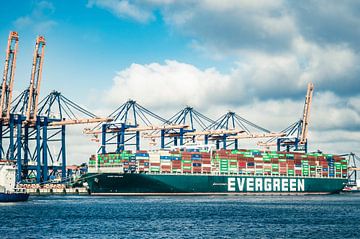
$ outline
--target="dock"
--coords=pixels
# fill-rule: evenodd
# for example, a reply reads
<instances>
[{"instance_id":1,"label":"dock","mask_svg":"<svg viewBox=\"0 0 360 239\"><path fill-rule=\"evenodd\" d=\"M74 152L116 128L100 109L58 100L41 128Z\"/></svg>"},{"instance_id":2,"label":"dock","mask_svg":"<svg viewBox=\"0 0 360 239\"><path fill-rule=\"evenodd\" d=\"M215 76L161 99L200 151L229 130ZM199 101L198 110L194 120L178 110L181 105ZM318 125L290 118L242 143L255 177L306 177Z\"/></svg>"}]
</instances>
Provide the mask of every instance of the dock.
<instances>
[{"instance_id":1,"label":"dock","mask_svg":"<svg viewBox=\"0 0 360 239\"><path fill-rule=\"evenodd\" d=\"M77 187L75 188L28 188L24 190L31 195L39 195L37 196L44 195L90 195L85 187Z\"/></svg>"}]
</instances>

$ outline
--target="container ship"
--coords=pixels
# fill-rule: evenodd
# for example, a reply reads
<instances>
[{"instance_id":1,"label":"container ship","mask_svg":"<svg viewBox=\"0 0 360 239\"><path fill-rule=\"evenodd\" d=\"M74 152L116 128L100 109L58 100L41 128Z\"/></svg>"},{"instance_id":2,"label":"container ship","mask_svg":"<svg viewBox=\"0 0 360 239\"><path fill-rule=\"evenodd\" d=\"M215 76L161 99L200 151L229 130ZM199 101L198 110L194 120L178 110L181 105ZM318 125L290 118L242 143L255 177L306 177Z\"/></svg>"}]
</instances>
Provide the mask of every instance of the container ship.
<instances>
[{"instance_id":1,"label":"container ship","mask_svg":"<svg viewBox=\"0 0 360 239\"><path fill-rule=\"evenodd\" d=\"M241 149L237 150L214 150L208 146L193 148L184 146L179 149L148 151L124 151L120 153L113 153L93 155L89 161L89 171L82 179L87 182L89 193L93 195L200 195L255 194L330 194L340 192L347 184L348 163L346 158L335 155L319 153L282 152L272 151L250 150Z\"/></svg>"}]
</instances>

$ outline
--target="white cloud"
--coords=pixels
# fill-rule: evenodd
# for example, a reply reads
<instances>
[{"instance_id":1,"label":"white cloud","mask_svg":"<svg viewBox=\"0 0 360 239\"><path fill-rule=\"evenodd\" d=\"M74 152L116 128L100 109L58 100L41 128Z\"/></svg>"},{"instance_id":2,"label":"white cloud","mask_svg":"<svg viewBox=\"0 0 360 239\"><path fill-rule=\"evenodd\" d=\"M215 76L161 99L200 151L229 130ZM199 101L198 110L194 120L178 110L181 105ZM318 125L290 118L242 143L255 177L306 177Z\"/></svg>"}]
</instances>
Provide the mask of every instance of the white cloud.
<instances>
[{"instance_id":1,"label":"white cloud","mask_svg":"<svg viewBox=\"0 0 360 239\"><path fill-rule=\"evenodd\" d=\"M248 88L251 81L241 83L243 79L239 78L236 70L228 74L222 74L213 68L201 70L192 65L173 61L167 61L163 64L153 63L145 65L133 64L128 68L121 71L115 76L112 86L102 94L108 96L97 101L101 106L96 112L101 112L101 116L108 114L110 110L104 111L104 107L108 109L114 109L131 97L142 105L167 119L186 105L191 105L204 114L215 120L230 110L235 112L246 119L272 131L280 131L301 118L306 90L306 86L298 87L301 95L298 99L292 99L292 93L287 97L283 97L268 99L261 99L258 95L262 88L255 85L250 91ZM360 112L357 106L360 101L360 95L349 97L340 97L331 92L318 91L315 84L315 91L310 116L310 129L309 133L310 151L321 149L328 152L341 153L355 151L360 147L359 139L360 131ZM89 140L90 138L81 134L81 129L74 126L68 126L68 142L69 162L83 162L87 160L89 152L94 153L99 145ZM257 140L242 140L240 146L255 148ZM280 85L270 81L265 89L269 91L277 90ZM272 67L259 69L264 74L273 74ZM284 61L280 59L273 64L280 65ZM292 85L286 85L282 88L291 90ZM142 148L150 147L144 141Z\"/></svg>"},{"instance_id":2,"label":"white cloud","mask_svg":"<svg viewBox=\"0 0 360 239\"><path fill-rule=\"evenodd\" d=\"M168 60L164 65L153 63L146 65L133 64L128 68L118 73L114 80L114 86L106 93L108 101L113 104L119 104L131 98L138 100L140 104L149 105L156 108L164 107L167 108L173 108L174 106L191 105L198 107L203 107L208 100L213 101L220 98L225 89L229 84L229 77L221 74L214 69L210 68L202 71L191 65Z\"/></svg>"},{"instance_id":3,"label":"white cloud","mask_svg":"<svg viewBox=\"0 0 360 239\"><path fill-rule=\"evenodd\" d=\"M218 1L204 0L196 1L188 0L180 1L164 0L130 1L95 1L89 1L89 6L97 6L110 11L118 17L132 18L143 23L155 20L154 10L159 11L168 27L189 37L191 44L196 51L217 60L234 59L234 67L226 73L221 73L214 68L200 69L195 66L170 59L164 63L134 64L118 72L111 87L103 94L108 96L103 104L107 107L113 108L131 98L166 118L186 105L191 105L215 119L229 110L235 111L245 118L271 130L278 131L300 119L302 111L307 82L315 82L315 93L310 118L310 150L322 149L331 152L341 153L359 149L360 101L360 85L357 78L360 72L358 50L353 46L351 36L357 35L358 18L351 9L351 3L341 3L338 9L336 1L318 3L311 1L295 3L278 0L265 1L230 0ZM350 33L346 28L348 23L355 30ZM312 11L313 7L317 10L310 14L308 10ZM328 18L334 24L328 24Z\"/></svg>"},{"instance_id":4,"label":"white cloud","mask_svg":"<svg viewBox=\"0 0 360 239\"><path fill-rule=\"evenodd\" d=\"M322 92L318 94L317 93L314 102L314 111L319 113L313 115L314 121L314 127L320 131L326 131L337 130L342 129L350 131L360 131L360 114L353 108L349 106L349 102L360 99L360 96L348 98L344 97L341 98L337 96L330 92Z\"/></svg>"},{"instance_id":5,"label":"white cloud","mask_svg":"<svg viewBox=\"0 0 360 239\"><path fill-rule=\"evenodd\" d=\"M150 20L154 19L154 17L151 10L146 9L142 9L140 5L133 4L127 0L120 1L116 0L90 0L87 5L87 7L91 7L96 6L107 10L111 12L118 17L124 18L128 18L133 19L140 22L146 22Z\"/></svg>"},{"instance_id":6,"label":"white cloud","mask_svg":"<svg viewBox=\"0 0 360 239\"><path fill-rule=\"evenodd\" d=\"M128 68L118 73L114 79L114 83L104 95L107 95L105 105L119 105L129 98L133 98L143 105L166 118L172 115L186 105L190 105L215 120L228 110L235 111L241 116L257 124L273 131L280 131L301 118L306 89L306 85L297 88L301 95L298 99L292 99L292 94L283 97L268 99L262 99L258 95L261 90L276 91L279 87L285 90L290 90L294 87L290 84L283 86L279 84L286 84L286 81L282 82L269 81L263 89L260 85L248 89L253 79L246 81L241 77L248 77L252 74L238 75L236 70L228 74L222 74L212 68L201 70L191 65L174 61L166 61L165 64L153 63L146 65L133 64ZM333 145L333 137L336 132L341 132L345 135L359 133L360 117L359 112L352 106L360 100L360 95L346 98L337 96L333 93L320 91L314 95L313 104L310 115L310 133L311 149L315 150L319 148L332 146L331 150L341 153L350 149L340 142L338 147ZM282 70L274 72L273 67L256 69L265 76L271 74L277 76L284 74ZM274 60L273 65L287 65L286 60ZM360 145L353 136L349 145ZM239 71L244 72L248 71L241 68ZM259 65L265 65L264 62L260 61ZM315 93L317 89L315 84Z\"/></svg>"},{"instance_id":7,"label":"white cloud","mask_svg":"<svg viewBox=\"0 0 360 239\"><path fill-rule=\"evenodd\" d=\"M35 33L40 34L38 33L43 34L50 30L55 26L57 25L57 22L51 19L50 18L53 13L54 13L55 9L55 8L52 3L45 1L39 1L41 2L36 2L30 14L28 15L17 18L13 23L15 27L16 28L20 29L24 29L31 28Z\"/></svg>"},{"instance_id":8,"label":"white cloud","mask_svg":"<svg viewBox=\"0 0 360 239\"><path fill-rule=\"evenodd\" d=\"M213 59L222 60L230 56L235 58L238 65L235 70L239 78L248 83L248 89L256 91L265 96L270 96L267 87L275 82L281 87L274 91L281 96L297 92L305 86L307 82L313 81L324 90L331 90L338 94L356 94L360 89L357 78L360 73L359 61L360 57L357 51L344 41L336 42L323 42L319 43L302 35L304 26L302 25L301 16L292 8L300 9L307 7L297 3L292 6L290 2L281 0L261 1L236 0L216 1L206 0L194 1L190 0L182 1L168 1L164 0L154 1L133 1L132 5L138 9L145 12L143 21L147 21L151 18L146 17L154 11L159 9L168 26L193 38L190 44L194 49ZM339 4L332 2L328 4L322 3L325 7L320 9L320 5L315 2L309 1L311 5L317 8L322 17L335 15L328 9L335 9ZM89 4L103 4L116 12L117 4L128 4L128 1L104 0L106 1L90 1ZM345 22L356 22L353 17L349 20L345 13L351 9L351 3L339 7L341 14L338 19L347 19ZM292 89L285 92L281 85L292 84Z\"/></svg>"}]
</instances>

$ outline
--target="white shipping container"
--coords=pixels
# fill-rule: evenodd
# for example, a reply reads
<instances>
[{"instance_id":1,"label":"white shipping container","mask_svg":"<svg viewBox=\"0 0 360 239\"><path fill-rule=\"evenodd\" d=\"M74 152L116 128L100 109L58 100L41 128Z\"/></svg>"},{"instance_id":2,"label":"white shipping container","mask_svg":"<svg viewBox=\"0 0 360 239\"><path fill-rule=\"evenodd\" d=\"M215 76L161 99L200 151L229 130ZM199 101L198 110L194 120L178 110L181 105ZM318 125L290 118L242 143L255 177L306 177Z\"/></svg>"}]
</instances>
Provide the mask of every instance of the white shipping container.
<instances>
[{"instance_id":1,"label":"white shipping container","mask_svg":"<svg viewBox=\"0 0 360 239\"><path fill-rule=\"evenodd\" d=\"M149 160L149 157L137 156L136 155L136 159L139 160Z\"/></svg>"}]
</instances>

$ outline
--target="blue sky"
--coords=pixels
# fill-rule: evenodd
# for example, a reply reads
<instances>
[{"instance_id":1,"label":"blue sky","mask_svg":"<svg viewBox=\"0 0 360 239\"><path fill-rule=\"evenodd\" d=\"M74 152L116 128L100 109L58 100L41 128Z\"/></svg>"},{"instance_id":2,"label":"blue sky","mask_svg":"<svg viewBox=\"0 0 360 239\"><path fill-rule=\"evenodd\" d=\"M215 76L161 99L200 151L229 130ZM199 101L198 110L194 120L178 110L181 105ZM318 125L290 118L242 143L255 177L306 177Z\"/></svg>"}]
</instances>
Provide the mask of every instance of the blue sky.
<instances>
[{"instance_id":1,"label":"blue sky","mask_svg":"<svg viewBox=\"0 0 360 239\"><path fill-rule=\"evenodd\" d=\"M20 40L16 86L23 89L22 80L29 79L33 46L37 35L44 35L47 42L45 59L43 93L55 88L67 94L85 96L87 93L83 86L100 90L108 88L116 72L134 63L145 64L153 62L162 62L167 59L174 59L194 64L201 68L208 67L214 64L212 60L194 53L190 46L192 39L171 30L160 17L148 23L140 23L130 18L118 18L108 11L95 7L89 7L87 1L74 1L11 1L3 5L0 11L2 17L0 21L2 27L0 32L3 37L0 40L1 44L5 50L8 31L14 30L19 32ZM221 62L218 68L226 69ZM70 84L63 84L64 80ZM12 9L17 9L15 14Z\"/></svg>"},{"instance_id":2,"label":"blue sky","mask_svg":"<svg viewBox=\"0 0 360 239\"><path fill-rule=\"evenodd\" d=\"M169 117L186 105L191 105L213 118L217 118L229 109L234 110L244 117L274 131L280 130L299 119L302 112L306 83L313 82L316 86L311 116L310 131L311 150L321 149L338 153L353 151L359 152L360 144L360 48L358 43L360 39L360 5L359 1L313 0L297 1L275 0L181 0L69 0L59 1L34 0L30 1L9 1L2 3L0 10L0 43L4 59L7 37L10 30L18 31L20 38L15 84L15 90L19 92L27 87L29 80L33 47L37 35L44 35L47 41L43 74L42 97L55 89L101 116L105 116L128 99L132 98L165 117ZM86 161L89 150L95 148L78 135L79 129L68 137L70 143L75 140L83 142L69 147L69 153L79 161Z\"/></svg>"}]
</instances>

